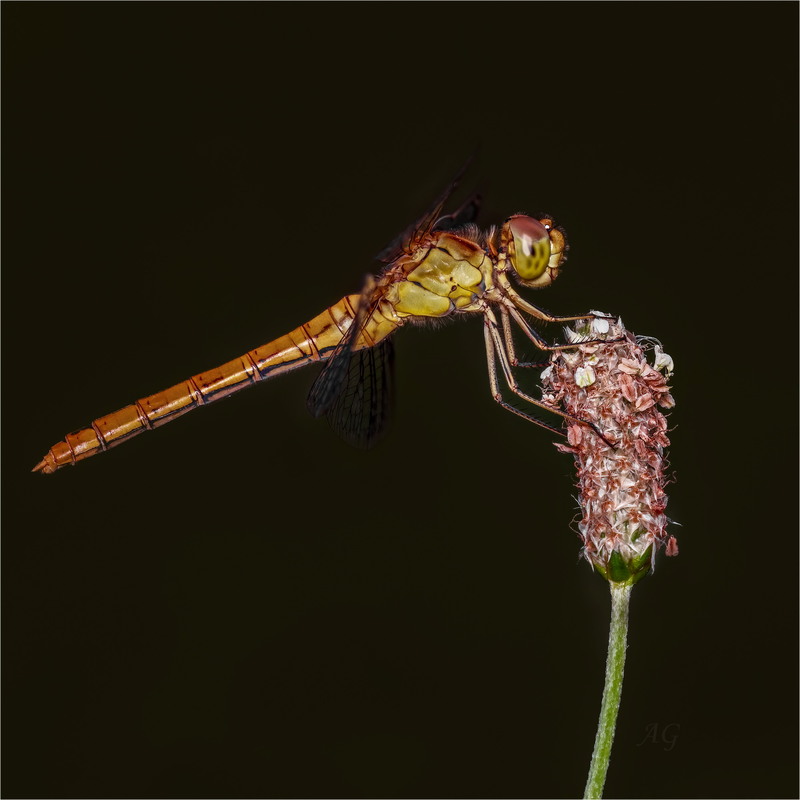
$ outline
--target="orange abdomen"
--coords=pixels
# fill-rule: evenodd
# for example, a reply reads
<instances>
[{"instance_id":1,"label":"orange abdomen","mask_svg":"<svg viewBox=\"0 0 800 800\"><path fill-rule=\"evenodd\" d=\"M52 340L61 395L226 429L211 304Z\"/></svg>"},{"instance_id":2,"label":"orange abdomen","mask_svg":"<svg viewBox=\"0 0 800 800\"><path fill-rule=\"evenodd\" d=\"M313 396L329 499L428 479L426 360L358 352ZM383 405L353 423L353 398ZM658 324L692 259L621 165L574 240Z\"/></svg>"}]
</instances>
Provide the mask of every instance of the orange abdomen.
<instances>
[{"instance_id":1,"label":"orange abdomen","mask_svg":"<svg viewBox=\"0 0 800 800\"><path fill-rule=\"evenodd\" d=\"M196 375L174 386L139 400L117 411L94 420L90 426L67 435L64 440L55 444L33 470L49 474L66 465L72 464L113 447L143 432L160 426L198 407L225 397L260 381L312 362L326 359L340 342L353 321L360 295L350 295L291 332L218 367ZM373 341L357 342L358 347L369 346Z\"/></svg>"}]
</instances>

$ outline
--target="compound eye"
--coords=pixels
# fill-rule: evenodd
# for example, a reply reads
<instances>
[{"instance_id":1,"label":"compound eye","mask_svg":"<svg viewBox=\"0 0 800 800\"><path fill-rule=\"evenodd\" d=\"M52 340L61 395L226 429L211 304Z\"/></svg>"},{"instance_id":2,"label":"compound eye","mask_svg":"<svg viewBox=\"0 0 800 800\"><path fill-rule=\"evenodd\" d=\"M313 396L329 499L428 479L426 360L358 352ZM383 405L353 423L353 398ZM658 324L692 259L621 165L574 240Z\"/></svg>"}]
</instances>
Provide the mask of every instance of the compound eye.
<instances>
[{"instance_id":1,"label":"compound eye","mask_svg":"<svg viewBox=\"0 0 800 800\"><path fill-rule=\"evenodd\" d=\"M551 253L551 243L549 229L552 225L548 226L529 216L519 215L510 218L507 223L511 234L511 240L509 244L509 253L513 267L521 279L527 281L537 279L543 275L549 264Z\"/></svg>"}]
</instances>

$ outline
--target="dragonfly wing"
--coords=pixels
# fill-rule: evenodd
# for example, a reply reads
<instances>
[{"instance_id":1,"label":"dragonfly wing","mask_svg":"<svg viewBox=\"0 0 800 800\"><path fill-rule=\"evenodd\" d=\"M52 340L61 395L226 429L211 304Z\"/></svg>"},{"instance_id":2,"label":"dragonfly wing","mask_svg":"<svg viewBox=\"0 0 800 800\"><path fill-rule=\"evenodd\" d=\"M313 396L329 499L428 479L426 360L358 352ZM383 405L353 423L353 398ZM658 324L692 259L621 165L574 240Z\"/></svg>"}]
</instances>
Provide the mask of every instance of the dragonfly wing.
<instances>
[{"instance_id":1,"label":"dragonfly wing","mask_svg":"<svg viewBox=\"0 0 800 800\"><path fill-rule=\"evenodd\" d=\"M311 414L317 418L329 413L344 386L348 374L349 364L357 334L368 318L367 306L371 305L369 295L375 279L369 277L362 293L356 315L342 339L326 362L311 388L307 400L307 406Z\"/></svg>"},{"instance_id":2,"label":"dragonfly wing","mask_svg":"<svg viewBox=\"0 0 800 800\"><path fill-rule=\"evenodd\" d=\"M368 276L353 322L325 365L311 388L307 402L310 412L316 417L327 416L335 430L348 442L359 447L370 447L385 428L392 402L393 380L393 345L388 338L370 348L354 349L360 331L372 316L380 301L380 293L376 294L374 278Z\"/></svg>"},{"instance_id":3,"label":"dragonfly wing","mask_svg":"<svg viewBox=\"0 0 800 800\"><path fill-rule=\"evenodd\" d=\"M368 448L374 444L385 430L392 411L394 392L394 347L391 339L385 339L376 346L353 352L349 361L346 378L327 415L332 427L345 441L357 447Z\"/></svg>"},{"instance_id":4,"label":"dragonfly wing","mask_svg":"<svg viewBox=\"0 0 800 800\"><path fill-rule=\"evenodd\" d=\"M311 414L317 418L327 414L335 402L338 395L341 391L348 371L348 367L356 326L355 320L347 333L325 364L311 387L307 400L307 407Z\"/></svg>"},{"instance_id":5,"label":"dragonfly wing","mask_svg":"<svg viewBox=\"0 0 800 800\"><path fill-rule=\"evenodd\" d=\"M377 259L385 264L393 261L405 252L412 248L413 244L438 227L439 220L444 221L464 212L476 214L480 199L477 194L463 205L455 214L442 217L442 211L447 201L455 190L472 161L471 157L459 171L451 182L430 207L418 220L407 228L377 255ZM473 219L463 219L459 224L471 221ZM472 212L467 212L467 207L473 205ZM446 229L457 226L450 224Z\"/></svg>"},{"instance_id":6,"label":"dragonfly wing","mask_svg":"<svg viewBox=\"0 0 800 800\"><path fill-rule=\"evenodd\" d=\"M479 213L482 197L479 193L475 193L458 209L453 213L440 217L435 223L432 229L434 231L446 231L460 228L467 224L475 222Z\"/></svg>"}]
</instances>

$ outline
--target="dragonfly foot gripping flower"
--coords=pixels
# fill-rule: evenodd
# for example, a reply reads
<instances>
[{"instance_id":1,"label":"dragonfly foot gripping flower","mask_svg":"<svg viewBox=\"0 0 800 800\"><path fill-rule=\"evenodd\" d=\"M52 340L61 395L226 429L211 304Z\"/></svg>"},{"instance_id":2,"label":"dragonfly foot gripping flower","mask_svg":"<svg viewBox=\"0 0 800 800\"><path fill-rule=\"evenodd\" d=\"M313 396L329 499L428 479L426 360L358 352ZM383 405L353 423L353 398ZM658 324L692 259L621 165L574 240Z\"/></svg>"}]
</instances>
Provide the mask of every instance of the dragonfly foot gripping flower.
<instances>
[{"instance_id":1,"label":"dragonfly foot gripping flower","mask_svg":"<svg viewBox=\"0 0 800 800\"><path fill-rule=\"evenodd\" d=\"M666 556L678 555L676 539L667 534L664 449L669 445L666 416L659 410L675 406L667 382L674 365L656 340L632 335L619 320L598 317L590 323L566 329L568 340L577 343L590 337L594 343L578 345L575 350L552 353L550 365L542 374L545 402L593 425L615 448L610 447L586 425L570 422L567 433L568 444L555 445L561 450L575 455L582 516L577 528L583 542L583 555L608 581L632 585L645 575L653 565L657 551L665 546ZM653 349L655 363L649 364L644 351ZM612 340L607 344L597 344L598 338Z\"/></svg>"}]
</instances>

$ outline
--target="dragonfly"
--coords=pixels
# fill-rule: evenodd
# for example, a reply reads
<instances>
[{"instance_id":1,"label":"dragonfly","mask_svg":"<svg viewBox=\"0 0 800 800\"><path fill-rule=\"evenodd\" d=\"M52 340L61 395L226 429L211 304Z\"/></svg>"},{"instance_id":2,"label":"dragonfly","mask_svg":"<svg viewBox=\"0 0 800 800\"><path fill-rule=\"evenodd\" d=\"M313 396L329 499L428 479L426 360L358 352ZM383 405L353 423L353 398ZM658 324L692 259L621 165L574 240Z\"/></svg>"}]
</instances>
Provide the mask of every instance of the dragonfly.
<instances>
[{"instance_id":1,"label":"dragonfly","mask_svg":"<svg viewBox=\"0 0 800 800\"><path fill-rule=\"evenodd\" d=\"M526 405L590 427L605 440L593 425L543 403L521 390L513 369L546 365L517 359L513 336L514 326L542 352L574 348L577 344L548 344L532 323L564 323L597 318L597 313L555 317L524 299L512 283L537 290L548 286L557 278L569 251L565 231L548 215L513 214L501 225L482 230L475 223L481 203L480 194L473 195L455 211L445 214L444 208L463 175L463 169L427 211L376 257L382 266L378 274L367 279L361 293L348 295L290 332L239 357L97 419L53 445L32 471L47 474L108 450L141 433L159 427L191 411L273 377L314 362L325 362L309 393L307 406L315 417L326 416L343 439L361 448L373 445L387 426L393 385L393 334L404 325L443 320L462 314L482 315L490 394L502 408L562 436L564 431L507 401L501 389L501 376L507 388Z\"/></svg>"}]
</instances>

